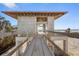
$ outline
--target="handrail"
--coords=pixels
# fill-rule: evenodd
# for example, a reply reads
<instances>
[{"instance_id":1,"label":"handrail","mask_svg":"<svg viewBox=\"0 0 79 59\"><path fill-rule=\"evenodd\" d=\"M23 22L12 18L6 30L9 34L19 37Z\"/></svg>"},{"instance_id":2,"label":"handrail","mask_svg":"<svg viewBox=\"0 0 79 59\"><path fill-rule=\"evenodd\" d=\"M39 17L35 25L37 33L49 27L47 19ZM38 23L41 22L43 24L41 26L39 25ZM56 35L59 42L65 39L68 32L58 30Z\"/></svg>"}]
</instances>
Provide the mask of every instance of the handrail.
<instances>
[{"instance_id":1,"label":"handrail","mask_svg":"<svg viewBox=\"0 0 79 59\"><path fill-rule=\"evenodd\" d=\"M62 52L65 56L70 56L68 54L59 47L51 40L46 36L44 37L46 37L48 41L52 43L53 46L54 44L54 48L55 47Z\"/></svg>"},{"instance_id":2,"label":"handrail","mask_svg":"<svg viewBox=\"0 0 79 59\"><path fill-rule=\"evenodd\" d=\"M68 33L60 32L48 31L47 32L51 33L55 33L63 35L68 36Z\"/></svg>"},{"instance_id":3,"label":"handrail","mask_svg":"<svg viewBox=\"0 0 79 59\"><path fill-rule=\"evenodd\" d=\"M11 51L7 54L6 55L6 56L10 56L21 47L24 43L28 41L28 37L27 39L22 42L22 43L17 46ZM5 55L4 53L3 55Z\"/></svg>"},{"instance_id":4,"label":"handrail","mask_svg":"<svg viewBox=\"0 0 79 59\"><path fill-rule=\"evenodd\" d=\"M60 32L48 31L46 32L50 32L55 33L63 35L74 38L79 38L79 34L77 33L72 33Z\"/></svg>"}]
</instances>

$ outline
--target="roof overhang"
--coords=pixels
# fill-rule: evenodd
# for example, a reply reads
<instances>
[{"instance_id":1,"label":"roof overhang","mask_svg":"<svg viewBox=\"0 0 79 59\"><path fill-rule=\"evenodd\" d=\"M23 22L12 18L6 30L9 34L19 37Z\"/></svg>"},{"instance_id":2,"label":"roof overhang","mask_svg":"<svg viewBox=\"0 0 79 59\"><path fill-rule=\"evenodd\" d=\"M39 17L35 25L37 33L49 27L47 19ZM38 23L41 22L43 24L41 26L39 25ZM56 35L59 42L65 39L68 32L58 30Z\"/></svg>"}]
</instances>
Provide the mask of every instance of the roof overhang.
<instances>
[{"instance_id":1,"label":"roof overhang","mask_svg":"<svg viewBox=\"0 0 79 59\"><path fill-rule=\"evenodd\" d=\"M68 12L23 12L11 11L2 11L2 13L7 14L7 15L12 17L16 19L17 19L17 16L53 16L54 18L55 19L56 19L62 16Z\"/></svg>"}]
</instances>

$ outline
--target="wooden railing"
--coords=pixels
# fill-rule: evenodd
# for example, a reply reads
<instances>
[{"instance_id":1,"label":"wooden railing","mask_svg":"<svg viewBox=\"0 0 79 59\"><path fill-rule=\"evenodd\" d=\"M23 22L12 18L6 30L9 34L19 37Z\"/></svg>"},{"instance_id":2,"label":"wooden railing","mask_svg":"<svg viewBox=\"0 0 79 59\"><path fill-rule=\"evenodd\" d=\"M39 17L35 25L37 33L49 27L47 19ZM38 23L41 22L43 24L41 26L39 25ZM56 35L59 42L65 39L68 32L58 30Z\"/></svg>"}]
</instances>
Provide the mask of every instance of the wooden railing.
<instances>
[{"instance_id":1,"label":"wooden railing","mask_svg":"<svg viewBox=\"0 0 79 59\"><path fill-rule=\"evenodd\" d=\"M51 40L48 38L50 37L48 37L45 35L44 35L46 39L47 40L52 44L52 48L54 49L52 49L55 55L57 56L61 55L62 56L69 56L67 53L58 46Z\"/></svg>"},{"instance_id":2,"label":"wooden railing","mask_svg":"<svg viewBox=\"0 0 79 59\"><path fill-rule=\"evenodd\" d=\"M15 46L15 36L18 34L11 32L6 32L4 33L0 32L0 55L8 50L14 46Z\"/></svg>"},{"instance_id":3,"label":"wooden railing","mask_svg":"<svg viewBox=\"0 0 79 59\"><path fill-rule=\"evenodd\" d=\"M10 52L8 52L10 53L6 55L10 56L20 48L24 43L28 41L28 39L27 39L19 45Z\"/></svg>"},{"instance_id":4,"label":"wooden railing","mask_svg":"<svg viewBox=\"0 0 79 59\"><path fill-rule=\"evenodd\" d=\"M29 38L25 38L27 39L23 41L23 42L16 46L11 49L10 49L9 53L8 51L1 55L4 56L10 56L14 54L15 53L16 53L16 57L17 56L23 55L19 53L22 52L18 50L22 50L21 47L26 43L28 44L26 44L27 46L30 42ZM27 47L26 45L25 47ZM32 40L31 39L31 41L32 41Z\"/></svg>"},{"instance_id":5,"label":"wooden railing","mask_svg":"<svg viewBox=\"0 0 79 59\"><path fill-rule=\"evenodd\" d=\"M52 33L56 33L62 35L63 35L74 38L79 38L79 33L75 32L74 33L72 32L73 33L61 32L56 32L52 31L48 31L46 32Z\"/></svg>"}]
</instances>

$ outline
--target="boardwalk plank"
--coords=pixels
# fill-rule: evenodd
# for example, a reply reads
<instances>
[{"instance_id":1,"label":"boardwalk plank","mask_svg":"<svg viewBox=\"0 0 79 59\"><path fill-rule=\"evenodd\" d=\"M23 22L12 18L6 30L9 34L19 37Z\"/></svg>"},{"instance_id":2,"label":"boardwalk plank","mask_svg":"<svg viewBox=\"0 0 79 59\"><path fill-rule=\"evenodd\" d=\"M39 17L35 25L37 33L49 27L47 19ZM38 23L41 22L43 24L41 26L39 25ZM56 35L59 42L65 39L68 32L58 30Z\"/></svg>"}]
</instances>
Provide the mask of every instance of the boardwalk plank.
<instances>
[{"instance_id":1,"label":"boardwalk plank","mask_svg":"<svg viewBox=\"0 0 79 59\"><path fill-rule=\"evenodd\" d=\"M24 56L51 56L52 55L46 44L46 43L43 38L43 37L39 35L35 37L29 46L26 50L24 54Z\"/></svg>"}]
</instances>

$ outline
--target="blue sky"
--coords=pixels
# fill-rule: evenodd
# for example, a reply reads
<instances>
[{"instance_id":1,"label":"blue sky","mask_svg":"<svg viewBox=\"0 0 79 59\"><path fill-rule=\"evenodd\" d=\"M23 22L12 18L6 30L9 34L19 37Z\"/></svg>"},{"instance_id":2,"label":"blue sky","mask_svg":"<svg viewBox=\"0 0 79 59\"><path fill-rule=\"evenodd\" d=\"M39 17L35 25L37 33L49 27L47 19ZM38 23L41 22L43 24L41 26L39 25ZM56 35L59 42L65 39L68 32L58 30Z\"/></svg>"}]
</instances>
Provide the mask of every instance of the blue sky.
<instances>
[{"instance_id":1,"label":"blue sky","mask_svg":"<svg viewBox=\"0 0 79 59\"><path fill-rule=\"evenodd\" d=\"M57 29L65 29L70 28L75 29L79 29L79 4L74 4L76 3L72 4L74 3L67 4L69 3L62 3L64 4L60 3L34 3L36 4L32 3L24 3L26 4L22 3L15 3L17 4L13 3L3 3L5 4L0 4L0 11L67 11L69 12L55 21L55 26L54 24L56 30ZM11 17L8 16L0 12L0 16L3 16L7 19L5 20L9 20L10 21L12 25L17 25L17 21Z\"/></svg>"}]
</instances>

